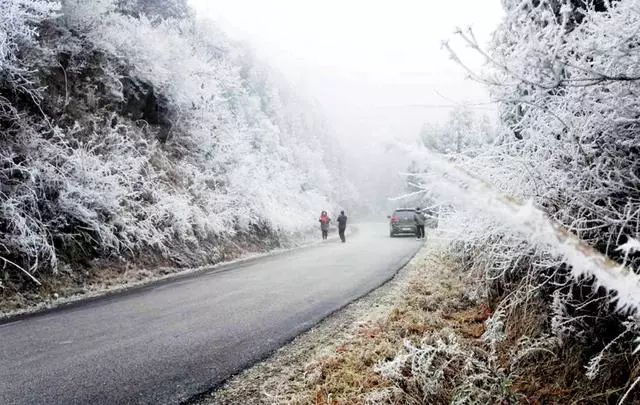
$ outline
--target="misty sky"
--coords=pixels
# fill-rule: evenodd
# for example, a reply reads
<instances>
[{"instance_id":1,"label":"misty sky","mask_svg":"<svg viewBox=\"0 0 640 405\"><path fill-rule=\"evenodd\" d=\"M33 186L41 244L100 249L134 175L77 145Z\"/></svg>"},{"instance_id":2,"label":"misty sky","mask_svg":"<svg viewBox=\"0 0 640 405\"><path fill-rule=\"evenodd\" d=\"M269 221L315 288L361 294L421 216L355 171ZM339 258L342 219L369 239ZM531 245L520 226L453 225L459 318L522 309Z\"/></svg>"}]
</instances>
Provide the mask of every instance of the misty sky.
<instances>
[{"instance_id":1,"label":"misty sky","mask_svg":"<svg viewBox=\"0 0 640 405\"><path fill-rule=\"evenodd\" d=\"M478 70L482 68L482 60L453 36L456 27L472 27L478 39L485 44L503 16L500 0L325 0L321 2L298 0L190 0L199 16L214 20L220 28L233 38L249 43L259 58L279 70L302 94L318 101L329 124L333 128L346 152L348 163L345 175L358 187L363 199L378 203L402 192L406 181L400 173L406 171L408 163L402 152L394 152L391 146L401 142L416 142L421 126L426 122L443 121L454 104L486 104L474 107L481 113L493 114L486 89L481 85L467 79L464 70L449 59L449 55L442 47L442 42L448 40L468 64Z\"/></svg>"},{"instance_id":2,"label":"misty sky","mask_svg":"<svg viewBox=\"0 0 640 405\"><path fill-rule=\"evenodd\" d=\"M467 102L475 103L488 101L485 88L465 78L464 72L450 60L446 51L441 48L442 41L453 38L454 28L471 26L482 41L486 42L502 16L500 0L455 0L439 1L417 0L327 0L320 2L293 0L191 0L199 15L212 19L233 38L247 41L260 57L284 73L288 80L319 101L331 124L347 145L366 139L410 139L416 136L423 121L444 120L451 104ZM481 61L454 38L451 42L480 69Z\"/></svg>"}]
</instances>

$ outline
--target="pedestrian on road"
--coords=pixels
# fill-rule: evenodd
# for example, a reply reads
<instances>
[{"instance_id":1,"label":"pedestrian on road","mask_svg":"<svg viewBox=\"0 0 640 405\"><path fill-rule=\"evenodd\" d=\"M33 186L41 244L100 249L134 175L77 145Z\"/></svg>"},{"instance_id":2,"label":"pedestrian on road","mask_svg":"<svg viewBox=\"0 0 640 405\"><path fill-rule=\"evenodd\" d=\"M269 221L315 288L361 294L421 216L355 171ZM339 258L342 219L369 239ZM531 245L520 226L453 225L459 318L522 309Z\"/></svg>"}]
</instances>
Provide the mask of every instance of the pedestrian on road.
<instances>
[{"instance_id":1,"label":"pedestrian on road","mask_svg":"<svg viewBox=\"0 0 640 405\"><path fill-rule=\"evenodd\" d=\"M414 219L416 226L416 238L419 239L424 239L425 237L425 224L426 220L424 215L420 207L417 207L414 214Z\"/></svg>"},{"instance_id":2,"label":"pedestrian on road","mask_svg":"<svg viewBox=\"0 0 640 405\"><path fill-rule=\"evenodd\" d=\"M347 224L347 217L344 212L345 211L341 211L341 213L338 217L337 219L339 231L339 235L342 242L343 243L347 242L346 241L345 233Z\"/></svg>"},{"instance_id":3,"label":"pedestrian on road","mask_svg":"<svg viewBox=\"0 0 640 405\"><path fill-rule=\"evenodd\" d=\"M331 221L326 211L321 211L321 215L319 220L322 234L322 239L325 240L328 238L329 225Z\"/></svg>"}]
</instances>

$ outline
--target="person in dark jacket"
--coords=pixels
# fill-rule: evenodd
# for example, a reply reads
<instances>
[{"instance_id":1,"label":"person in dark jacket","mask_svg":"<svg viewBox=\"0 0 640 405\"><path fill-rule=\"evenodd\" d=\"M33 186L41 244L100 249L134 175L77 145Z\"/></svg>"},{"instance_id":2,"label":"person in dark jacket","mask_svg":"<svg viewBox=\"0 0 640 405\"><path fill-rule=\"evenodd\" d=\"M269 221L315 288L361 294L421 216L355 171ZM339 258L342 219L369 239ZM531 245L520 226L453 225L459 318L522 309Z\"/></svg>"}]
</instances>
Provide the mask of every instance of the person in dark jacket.
<instances>
[{"instance_id":1,"label":"person in dark jacket","mask_svg":"<svg viewBox=\"0 0 640 405\"><path fill-rule=\"evenodd\" d=\"M341 212L337 219L339 232L340 240L341 238L342 243L345 243L346 241L345 233L347 224L347 217L344 212L345 211L341 211Z\"/></svg>"},{"instance_id":2,"label":"person in dark jacket","mask_svg":"<svg viewBox=\"0 0 640 405\"><path fill-rule=\"evenodd\" d=\"M424 239L425 237L425 225L426 219L423 213L419 207L415 210L414 216L414 220L416 225L416 238L419 239Z\"/></svg>"}]
</instances>

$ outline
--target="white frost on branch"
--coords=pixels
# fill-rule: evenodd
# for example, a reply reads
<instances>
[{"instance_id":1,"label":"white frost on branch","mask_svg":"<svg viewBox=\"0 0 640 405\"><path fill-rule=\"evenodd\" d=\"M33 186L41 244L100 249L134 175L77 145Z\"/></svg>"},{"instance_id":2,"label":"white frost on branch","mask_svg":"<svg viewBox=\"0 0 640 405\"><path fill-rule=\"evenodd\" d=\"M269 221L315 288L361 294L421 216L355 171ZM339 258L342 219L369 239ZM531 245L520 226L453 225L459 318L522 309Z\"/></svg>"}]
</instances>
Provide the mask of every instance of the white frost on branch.
<instances>
[{"instance_id":1,"label":"white frost on branch","mask_svg":"<svg viewBox=\"0 0 640 405\"><path fill-rule=\"evenodd\" d=\"M627 242L619 246L616 250L620 251L626 254L627 255L634 252L640 252L640 242L636 239L629 237Z\"/></svg>"},{"instance_id":2,"label":"white frost on branch","mask_svg":"<svg viewBox=\"0 0 640 405\"><path fill-rule=\"evenodd\" d=\"M471 174L440 156L424 150L422 158L432 172L424 174L411 174L420 177L427 181L426 189L452 204L462 209L469 209L491 216L494 220L506 224L512 231L525 235L530 242L556 255L560 256L570 265L574 277L593 276L597 284L617 293L616 297L618 308L640 309L640 276L606 257L582 241L578 237L550 219L530 201L522 202L497 192L485 181L479 177Z\"/></svg>"}]
</instances>

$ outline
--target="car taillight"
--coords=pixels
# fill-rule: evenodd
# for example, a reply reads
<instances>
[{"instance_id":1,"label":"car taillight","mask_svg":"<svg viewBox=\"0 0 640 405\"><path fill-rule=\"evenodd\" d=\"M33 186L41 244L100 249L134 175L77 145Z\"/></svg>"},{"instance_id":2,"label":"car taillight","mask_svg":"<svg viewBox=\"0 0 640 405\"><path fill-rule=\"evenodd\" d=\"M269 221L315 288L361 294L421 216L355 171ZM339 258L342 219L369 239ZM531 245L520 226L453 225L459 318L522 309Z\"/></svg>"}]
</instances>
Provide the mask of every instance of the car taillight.
<instances>
[{"instance_id":1,"label":"car taillight","mask_svg":"<svg viewBox=\"0 0 640 405\"><path fill-rule=\"evenodd\" d=\"M394 216L391 219L391 223L395 224L396 223L400 222L400 219L398 217Z\"/></svg>"}]
</instances>

